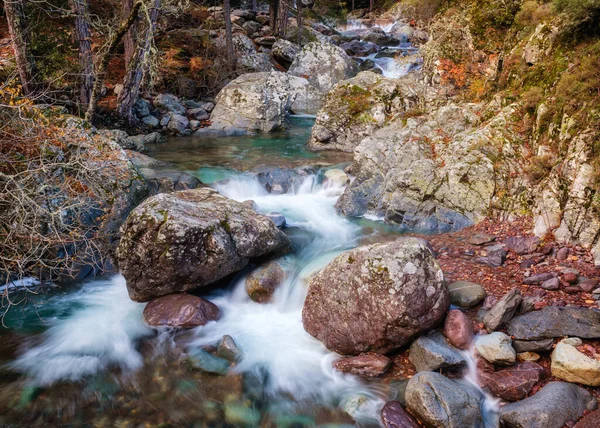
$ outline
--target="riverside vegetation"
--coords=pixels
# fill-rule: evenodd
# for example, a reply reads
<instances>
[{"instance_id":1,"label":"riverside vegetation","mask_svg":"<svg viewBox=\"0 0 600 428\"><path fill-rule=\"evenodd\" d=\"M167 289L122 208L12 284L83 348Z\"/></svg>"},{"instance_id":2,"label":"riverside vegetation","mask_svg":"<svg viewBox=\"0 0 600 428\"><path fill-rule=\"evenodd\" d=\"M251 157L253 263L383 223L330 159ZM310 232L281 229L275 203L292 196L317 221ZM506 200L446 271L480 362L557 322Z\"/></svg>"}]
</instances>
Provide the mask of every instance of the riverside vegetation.
<instances>
[{"instance_id":1,"label":"riverside vegetation","mask_svg":"<svg viewBox=\"0 0 600 428\"><path fill-rule=\"evenodd\" d=\"M423 0L332 2L328 0L207 3L193 0L28 2L6 0L2 8L0 58L0 254L3 325L0 331L0 423L7 425L273 427L595 427L600 425L600 175L600 3L596 0Z\"/></svg>"}]
</instances>

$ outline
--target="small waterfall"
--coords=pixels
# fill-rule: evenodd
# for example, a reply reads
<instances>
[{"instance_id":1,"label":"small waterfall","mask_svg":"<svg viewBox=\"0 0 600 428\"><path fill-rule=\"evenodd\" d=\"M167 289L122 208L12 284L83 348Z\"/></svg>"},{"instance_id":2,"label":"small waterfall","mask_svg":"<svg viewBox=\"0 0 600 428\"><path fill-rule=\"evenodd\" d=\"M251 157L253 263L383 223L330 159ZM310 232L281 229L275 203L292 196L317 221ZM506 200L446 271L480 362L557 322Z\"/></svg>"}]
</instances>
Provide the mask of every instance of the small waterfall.
<instances>
[{"instance_id":1,"label":"small waterfall","mask_svg":"<svg viewBox=\"0 0 600 428\"><path fill-rule=\"evenodd\" d=\"M462 352L463 355L467 364L467 373L463 378L478 389L484 398L481 402L480 410L483 417L485 428L497 428L499 425L499 415L498 417L500 400L498 398L494 397L481 388L478 377L478 372L476 358L476 352L473 344L470 349Z\"/></svg>"}]
</instances>

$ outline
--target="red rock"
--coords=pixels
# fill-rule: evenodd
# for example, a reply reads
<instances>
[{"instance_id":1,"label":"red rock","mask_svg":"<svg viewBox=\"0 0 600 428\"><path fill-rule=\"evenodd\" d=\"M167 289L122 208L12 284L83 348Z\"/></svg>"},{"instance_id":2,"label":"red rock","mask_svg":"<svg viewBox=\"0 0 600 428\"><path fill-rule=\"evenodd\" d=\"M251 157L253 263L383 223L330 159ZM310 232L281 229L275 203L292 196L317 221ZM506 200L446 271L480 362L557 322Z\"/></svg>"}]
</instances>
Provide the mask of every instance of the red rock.
<instances>
[{"instance_id":1,"label":"red rock","mask_svg":"<svg viewBox=\"0 0 600 428\"><path fill-rule=\"evenodd\" d=\"M220 312L218 307L212 303L199 297L184 293L180 294L172 294L156 298L150 301L144 309L143 313L144 321L151 326L163 326L187 328L204 325L210 321L216 320L220 317Z\"/></svg>"},{"instance_id":2,"label":"red rock","mask_svg":"<svg viewBox=\"0 0 600 428\"><path fill-rule=\"evenodd\" d=\"M570 284L574 284L576 283L578 279L578 275L572 272L568 272L563 275L563 280Z\"/></svg>"},{"instance_id":3,"label":"red rock","mask_svg":"<svg viewBox=\"0 0 600 428\"><path fill-rule=\"evenodd\" d=\"M575 428L596 428L600 427L600 409L590 413L583 417L575 426Z\"/></svg>"},{"instance_id":4,"label":"red rock","mask_svg":"<svg viewBox=\"0 0 600 428\"><path fill-rule=\"evenodd\" d=\"M536 250L540 243L540 238L534 236L529 237L510 237L506 238L503 242L507 247L507 248L515 253L520 255L532 253Z\"/></svg>"},{"instance_id":5,"label":"red rock","mask_svg":"<svg viewBox=\"0 0 600 428\"><path fill-rule=\"evenodd\" d=\"M473 340L474 334L473 325L467 316L461 311L457 309L448 311L444 326L444 334L450 343L457 348L465 350L469 348Z\"/></svg>"},{"instance_id":6,"label":"red rock","mask_svg":"<svg viewBox=\"0 0 600 428\"><path fill-rule=\"evenodd\" d=\"M581 292L581 291L580 287L576 286L570 286L563 288L563 290L566 293L571 294L575 294Z\"/></svg>"},{"instance_id":7,"label":"red rock","mask_svg":"<svg viewBox=\"0 0 600 428\"><path fill-rule=\"evenodd\" d=\"M341 372L352 374L359 376L372 377L376 377L381 375L391 366L391 361L388 357L381 355L364 355L360 356L345 358L335 361L332 367Z\"/></svg>"},{"instance_id":8,"label":"red rock","mask_svg":"<svg viewBox=\"0 0 600 428\"><path fill-rule=\"evenodd\" d=\"M588 279L587 278L582 280L578 283L579 288L583 291L586 292L590 292L594 290L598 285L598 280Z\"/></svg>"},{"instance_id":9,"label":"red rock","mask_svg":"<svg viewBox=\"0 0 600 428\"><path fill-rule=\"evenodd\" d=\"M513 367L494 372L484 371L480 373L480 379L483 385L488 388L495 395L507 401L516 401L524 399L532 389L540 380L544 370L540 365L532 362L525 362L517 364Z\"/></svg>"},{"instance_id":10,"label":"red rock","mask_svg":"<svg viewBox=\"0 0 600 428\"><path fill-rule=\"evenodd\" d=\"M419 428L419 426L415 419L406 411L400 402L396 401L387 402L382 409L381 416L383 424L387 428Z\"/></svg>"},{"instance_id":11,"label":"red rock","mask_svg":"<svg viewBox=\"0 0 600 428\"><path fill-rule=\"evenodd\" d=\"M567 247L563 247L558 250L556 254L556 258L558 261L562 261L566 260L569 254L569 250Z\"/></svg>"}]
</instances>

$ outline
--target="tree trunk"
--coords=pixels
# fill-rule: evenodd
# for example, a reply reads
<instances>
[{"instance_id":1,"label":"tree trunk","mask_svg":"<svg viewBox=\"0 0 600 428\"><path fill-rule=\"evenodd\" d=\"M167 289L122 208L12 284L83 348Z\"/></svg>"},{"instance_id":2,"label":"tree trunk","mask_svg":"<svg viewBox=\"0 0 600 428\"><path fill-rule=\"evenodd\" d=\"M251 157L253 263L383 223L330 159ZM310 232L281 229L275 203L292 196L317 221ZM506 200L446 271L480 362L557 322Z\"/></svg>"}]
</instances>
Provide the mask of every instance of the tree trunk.
<instances>
[{"instance_id":1,"label":"tree trunk","mask_svg":"<svg viewBox=\"0 0 600 428\"><path fill-rule=\"evenodd\" d=\"M80 102L80 111L86 111L90 100L93 87L94 77L94 71L93 56L91 42L91 33L89 28L88 13L88 7L87 0L69 0L70 6L75 16L75 35L78 42L79 58L79 62L81 70L81 78L79 102Z\"/></svg>"},{"instance_id":2,"label":"tree trunk","mask_svg":"<svg viewBox=\"0 0 600 428\"><path fill-rule=\"evenodd\" d=\"M302 32L303 34L302 25L303 25L302 21L302 17L303 7L302 0L296 0L297 4L297 24L298 28L297 35L297 44L302 47Z\"/></svg>"},{"instance_id":3,"label":"tree trunk","mask_svg":"<svg viewBox=\"0 0 600 428\"><path fill-rule=\"evenodd\" d=\"M351 6L351 10L354 11L355 9L355 0L352 0Z\"/></svg>"},{"instance_id":4,"label":"tree trunk","mask_svg":"<svg viewBox=\"0 0 600 428\"><path fill-rule=\"evenodd\" d=\"M146 29L144 37L139 43L129 64L123 84L123 89L118 98L118 112L121 117L125 119L132 125L136 125L137 120L133 112L133 108L139 97L141 85L148 68L147 62L156 30L156 26L160 12L161 4L161 0L155 0L154 5L149 14L149 22L146 23ZM144 32L138 31L138 35ZM137 29L142 30L142 28Z\"/></svg>"},{"instance_id":5,"label":"tree trunk","mask_svg":"<svg viewBox=\"0 0 600 428\"><path fill-rule=\"evenodd\" d=\"M255 12L258 10L257 1L258 0L252 0L251 5L251 10Z\"/></svg>"},{"instance_id":6,"label":"tree trunk","mask_svg":"<svg viewBox=\"0 0 600 428\"><path fill-rule=\"evenodd\" d=\"M125 66L128 67L129 63L136 51L136 25L134 22L125 35L123 40L124 46L124 56ZM133 6L133 0L122 0L122 19L127 19L130 13Z\"/></svg>"},{"instance_id":7,"label":"tree trunk","mask_svg":"<svg viewBox=\"0 0 600 428\"><path fill-rule=\"evenodd\" d=\"M231 11L230 0L224 0L224 5L223 9L226 31L226 54L229 65L233 66L235 62L233 43L232 34Z\"/></svg>"},{"instance_id":8,"label":"tree trunk","mask_svg":"<svg viewBox=\"0 0 600 428\"><path fill-rule=\"evenodd\" d=\"M25 13L25 5L24 0L4 0L4 8L10 34L12 47L24 95L28 95L34 92L35 88L35 64L29 50L29 40L27 26L27 19Z\"/></svg>"},{"instance_id":9,"label":"tree trunk","mask_svg":"<svg viewBox=\"0 0 600 428\"><path fill-rule=\"evenodd\" d=\"M289 7L288 0L280 0L278 9L277 18L277 28L276 35L282 38L285 38L287 27L288 15Z\"/></svg>"},{"instance_id":10,"label":"tree trunk","mask_svg":"<svg viewBox=\"0 0 600 428\"><path fill-rule=\"evenodd\" d=\"M269 5L269 24L272 30L276 32L277 17L279 2L279 0L270 0Z\"/></svg>"},{"instance_id":11,"label":"tree trunk","mask_svg":"<svg viewBox=\"0 0 600 428\"><path fill-rule=\"evenodd\" d=\"M99 62L91 96L87 111L85 117L89 122L93 122L96 112L97 104L103 84L105 72L111 57L116 50L120 42L137 17L142 4L141 2L136 2L132 8L131 12L127 19L123 20L116 31L112 35L108 43L108 47L106 52Z\"/></svg>"},{"instance_id":12,"label":"tree trunk","mask_svg":"<svg viewBox=\"0 0 600 428\"><path fill-rule=\"evenodd\" d=\"M370 13L373 9L374 5L374 0L370 0L369 9Z\"/></svg>"}]
</instances>

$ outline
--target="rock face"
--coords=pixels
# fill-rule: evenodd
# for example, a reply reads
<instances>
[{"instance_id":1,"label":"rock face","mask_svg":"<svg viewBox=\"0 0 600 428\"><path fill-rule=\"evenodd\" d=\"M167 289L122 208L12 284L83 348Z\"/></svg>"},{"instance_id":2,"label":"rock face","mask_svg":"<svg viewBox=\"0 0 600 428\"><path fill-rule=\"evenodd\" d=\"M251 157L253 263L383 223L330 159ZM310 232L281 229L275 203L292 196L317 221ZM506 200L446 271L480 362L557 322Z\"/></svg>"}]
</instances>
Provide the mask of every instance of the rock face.
<instances>
[{"instance_id":1,"label":"rock face","mask_svg":"<svg viewBox=\"0 0 600 428\"><path fill-rule=\"evenodd\" d=\"M300 52L300 47L296 44L290 42L286 40L280 39L273 44L271 51L274 59L282 66L286 69L290 67L295 58Z\"/></svg>"},{"instance_id":2,"label":"rock face","mask_svg":"<svg viewBox=\"0 0 600 428\"><path fill-rule=\"evenodd\" d=\"M375 377L382 375L391 365L391 360L383 355L362 355L364 356L359 356L341 359L334 362L333 367L337 370L346 373L348 373L360 376Z\"/></svg>"},{"instance_id":3,"label":"rock face","mask_svg":"<svg viewBox=\"0 0 600 428\"><path fill-rule=\"evenodd\" d=\"M502 332L495 332L490 334L478 336L475 342L475 348L481 356L491 363L503 365L510 365L515 363L516 359L516 353L511 344L511 338Z\"/></svg>"},{"instance_id":4,"label":"rock face","mask_svg":"<svg viewBox=\"0 0 600 428\"><path fill-rule=\"evenodd\" d=\"M461 368L466 365L466 361L458 350L450 345L444 336L438 332L422 336L413 342L410 348L409 360L415 367L417 372L426 371L453 370Z\"/></svg>"},{"instance_id":5,"label":"rock face","mask_svg":"<svg viewBox=\"0 0 600 428\"><path fill-rule=\"evenodd\" d=\"M508 324L508 333L516 339L530 341L560 337L565 336L571 336L590 339L596 338L600 338L600 311L589 308L561 307L550 306L537 311L530 312L516 317Z\"/></svg>"},{"instance_id":6,"label":"rock face","mask_svg":"<svg viewBox=\"0 0 600 428\"><path fill-rule=\"evenodd\" d=\"M386 78L369 71L359 73L355 78L338 83L326 97L325 103L317 115L314 127L308 145L312 150L338 150L346 152L351 152L366 137L371 135L377 130L385 126L390 117L412 109L416 108L422 88L413 78L393 79Z\"/></svg>"},{"instance_id":7,"label":"rock face","mask_svg":"<svg viewBox=\"0 0 600 428\"><path fill-rule=\"evenodd\" d=\"M236 135L250 133L266 133L278 129L285 128L288 115L292 112L298 114L315 114L322 105L322 94L304 78L294 76L280 72L260 72L247 74L238 77L221 90L216 99L216 104L210 116L211 126L197 130L195 135Z\"/></svg>"},{"instance_id":8,"label":"rock face","mask_svg":"<svg viewBox=\"0 0 600 428\"><path fill-rule=\"evenodd\" d=\"M444 326L444 334L452 345L459 349L465 350L469 349L474 337L474 331L473 326L470 320L462 311L455 309L448 311Z\"/></svg>"},{"instance_id":9,"label":"rock face","mask_svg":"<svg viewBox=\"0 0 600 428\"><path fill-rule=\"evenodd\" d=\"M562 428L566 422L578 420L586 410L594 410L597 406L597 401L588 391L576 385L564 382L550 382L534 395L521 401L503 406L500 411L500 421L508 426L520 428Z\"/></svg>"},{"instance_id":10,"label":"rock face","mask_svg":"<svg viewBox=\"0 0 600 428\"><path fill-rule=\"evenodd\" d=\"M480 404L483 397L477 388L465 381L459 381L451 380L438 373L430 372L421 372L412 377L408 384L406 391L407 407L430 427L441 428L461 428L465 427L484 428L484 423L480 409Z\"/></svg>"},{"instance_id":11,"label":"rock face","mask_svg":"<svg viewBox=\"0 0 600 428\"><path fill-rule=\"evenodd\" d=\"M316 42L306 44L302 50L294 59L288 71L289 74L296 76L306 77L310 83L322 92L327 92L332 89L334 85L340 81L348 79L352 77L358 73L358 67L355 61L350 58L340 47L331 44Z\"/></svg>"},{"instance_id":12,"label":"rock face","mask_svg":"<svg viewBox=\"0 0 600 428\"><path fill-rule=\"evenodd\" d=\"M270 301L272 296L276 289L284 281L285 274L280 265L276 262L271 262L266 265L258 269L247 276L245 281L246 291L251 299L259 303L265 303Z\"/></svg>"},{"instance_id":13,"label":"rock face","mask_svg":"<svg viewBox=\"0 0 600 428\"><path fill-rule=\"evenodd\" d=\"M482 219L487 215L495 190L495 173L491 153L496 145L506 140L508 131L507 123L516 111L509 107L474 131L474 126L480 123L480 119L475 113L476 107L471 105L463 106L449 104L434 111L427 115L395 121L366 138L356 147L353 164L350 172L357 177L346 189L336 205L341 213L351 216L359 216L369 213L385 216L386 221L417 229L444 231L459 229ZM443 136L435 130L443 129Z\"/></svg>"},{"instance_id":14,"label":"rock face","mask_svg":"<svg viewBox=\"0 0 600 428\"><path fill-rule=\"evenodd\" d=\"M429 330L441 321L449 305L448 294L440 268L428 247L427 242L416 238L404 238L390 243L365 246L343 253L325 268L311 278L303 310L303 323L306 331L324 343L327 348L342 354L358 354L365 352L385 353L402 346L418 334Z\"/></svg>"},{"instance_id":15,"label":"rock face","mask_svg":"<svg viewBox=\"0 0 600 428\"><path fill-rule=\"evenodd\" d=\"M258 214L242 204L228 199L208 187L166 194L160 194L147 199L130 214L122 228L122 236L118 251L119 266L126 280L130 297L136 301L146 301L154 297L187 290L207 285L243 268L252 260L288 251L290 244L288 238L268 219Z\"/></svg>"},{"instance_id":16,"label":"rock face","mask_svg":"<svg viewBox=\"0 0 600 428\"><path fill-rule=\"evenodd\" d=\"M396 401L390 401L385 404L381 412L381 417L385 428L419 428L418 424L415 420L404 408L400 402Z\"/></svg>"},{"instance_id":17,"label":"rock face","mask_svg":"<svg viewBox=\"0 0 600 428\"><path fill-rule=\"evenodd\" d=\"M551 367L552 375L569 382L578 383L595 387L600 386L600 361L589 357L578 350L576 347L582 345L581 339L577 338L562 339L557 345L552 353L552 360Z\"/></svg>"},{"instance_id":18,"label":"rock face","mask_svg":"<svg viewBox=\"0 0 600 428\"><path fill-rule=\"evenodd\" d=\"M450 294L450 300L451 304L464 308L470 308L482 302L485 298L487 294L484 288L479 284L467 281L457 281L448 285L448 289Z\"/></svg>"},{"instance_id":19,"label":"rock face","mask_svg":"<svg viewBox=\"0 0 600 428\"><path fill-rule=\"evenodd\" d=\"M154 299L148 303L144 309L143 316L146 323L152 326L164 326L185 328L204 325L210 321L216 320L220 317L220 312L217 306L207 300L188 294L183 293L179 294L172 294Z\"/></svg>"},{"instance_id":20,"label":"rock face","mask_svg":"<svg viewBox=\"0 0 600 428\"><path fill-rule=\"evenodd\" d=\"M479 373L479 378L483 386L489 388L492 393L504 400L512 402L522 400L529 394L532 389L540 380L544 371L542 367L535 363L531 362L524 362L508 368L494 372L492 371L484 371Z\"/></svg>"}]
</instances>

